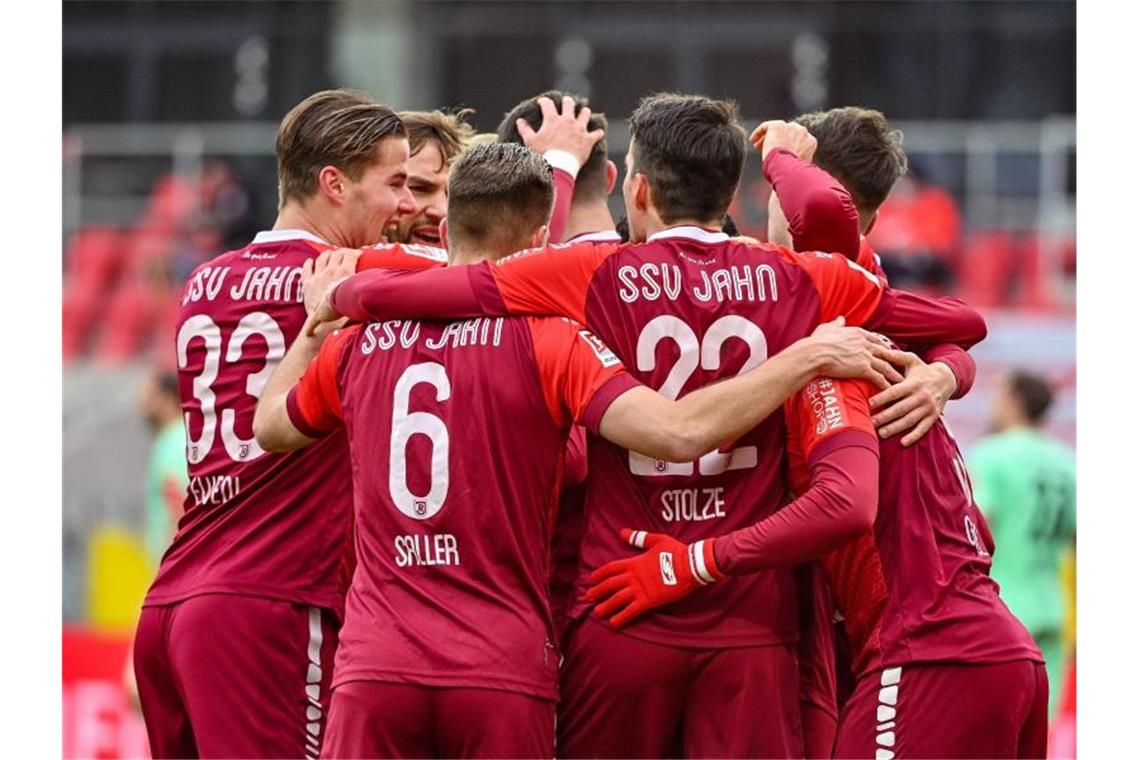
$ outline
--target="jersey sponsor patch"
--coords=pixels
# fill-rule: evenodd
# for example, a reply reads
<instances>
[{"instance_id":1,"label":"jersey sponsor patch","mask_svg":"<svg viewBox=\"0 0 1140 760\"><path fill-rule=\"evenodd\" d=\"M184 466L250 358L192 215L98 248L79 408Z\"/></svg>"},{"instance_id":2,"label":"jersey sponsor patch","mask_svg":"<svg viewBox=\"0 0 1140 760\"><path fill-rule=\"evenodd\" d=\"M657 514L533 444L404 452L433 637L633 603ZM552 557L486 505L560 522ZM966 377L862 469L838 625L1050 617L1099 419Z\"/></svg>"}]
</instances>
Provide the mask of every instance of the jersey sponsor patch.
<instances>
[{"instance_id":1,"label":"jersey sponsor patch","mask_svg":"<svg viewBox=\"0 0 1140 760\"><path fill-rule=\"evenodd\" d=\"M609 368L620 363L620 359L599 339L589 331L584 329L579 331L579 336L583 338L591 348L599 360L603 368Z\"/></svg>"},{"instance_id":2,"label":"jersey sponsor patch","mask_svg":"<svg viewBox=\"0 0 1140 760\"><path fill-rule=\"evenodd\" d=\"M401 248L407 253L413 255L437 261L446 262L448 257L447 251L441 248L419 244L401 244Z\"/></svg>"}]
</instances>

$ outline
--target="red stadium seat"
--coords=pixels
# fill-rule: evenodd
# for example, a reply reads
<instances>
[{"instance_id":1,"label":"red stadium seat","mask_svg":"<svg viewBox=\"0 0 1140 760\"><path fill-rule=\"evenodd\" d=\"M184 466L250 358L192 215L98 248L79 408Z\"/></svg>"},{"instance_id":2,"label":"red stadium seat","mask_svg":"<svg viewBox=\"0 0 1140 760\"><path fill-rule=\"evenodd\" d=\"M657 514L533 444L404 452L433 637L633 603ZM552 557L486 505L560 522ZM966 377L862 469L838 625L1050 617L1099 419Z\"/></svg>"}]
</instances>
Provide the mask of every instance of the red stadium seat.
<instances>
[{"instance_id":1,"label":"red stadium seat","mask_svg":"<svg viewBox=\"0 0 1140 760\"><path fill-rule=\"evenodd\" d=\"M66 270L70 277L82 281L87 288L98 289L112 286L120 273L125 256L123 233L114 228L104 227L90 227L79 230L71 239L68 246L65 260Z\"/></svg>"},{"instance_id":2,"label":"red stadium seat","mask_svg":"<svg viewBox=\"0 0 1140 760\"><path fill-rule=\"evenodd\" d=\"M153 330L157 299L153 290L144 283L136 281L124 284L112 294L101 317L102 327L95 351L96 358L103 363L115 364L131 360L141 353Z\"/></svg>"},{"instance_id":3,"label":"red stadium seat","mask_svg":"<svg viewBox=\"0 0 1140 760\"><path fill-rule=\"evenodd\" d=\"M984 231L971 234L964 245L958 273L963 298L974 305L984 307L1000 305L1006 301L1015 274L1016 252L1013 236L1003 231Z\"/></svg>"},{"instance_id":4,"label":"red stadium seat","mask_svg":"<svg viewBox=\"0 0 1140 760\"><path fill-rule=\"evenodd\" d=\"M79 279L68 285L63 295L62 331L63 355L66 362L80 357L86 352L93 321L97 316L99 304L99 290L88 287Z\"/></svg>"},{"instance_id":5,"label":"red stadium seat","mask_svg":"<svg viewBox=\"0 0 1140 760\"><path fill-rule=\"evenodd\" d=\"M1017 305L1024 308L1050 310L1060 306L1057 289L1059 279L1063 272L1066 240L1045 235L1028 235L1021 241L1019 253L1020 272L1019 285L1017 292Z\"/></svg>"}]
</instances>

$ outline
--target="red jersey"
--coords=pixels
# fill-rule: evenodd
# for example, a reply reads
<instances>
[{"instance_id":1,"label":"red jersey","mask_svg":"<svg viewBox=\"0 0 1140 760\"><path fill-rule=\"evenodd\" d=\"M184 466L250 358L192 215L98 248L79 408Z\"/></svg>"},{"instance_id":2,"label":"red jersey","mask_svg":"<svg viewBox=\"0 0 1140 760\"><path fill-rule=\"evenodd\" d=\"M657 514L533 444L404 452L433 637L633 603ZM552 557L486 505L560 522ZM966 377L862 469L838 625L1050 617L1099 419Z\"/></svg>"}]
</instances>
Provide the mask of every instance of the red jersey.
<instances>
[{"instance_id":1,"label":"red jersey","mask_svg":"<svg viewBox=\"0 0 1140 760\"><path fill-rule=\"evenodd\" d=\"M357 680L390 681L440 687L493 687L555 700L559 656L547 594L548 546L567 436L574 421L595 430L610 402L635 384L614 355L589 333L565 319L481 319L444 323L391 320L343 330L329 340L286 401L296 428L313 437L347 427L354 482L357 568L350 588L332 685Z\"/></svg>"},{"instance_id":2,"label":"red jersey","mask_svg":"<svg viewBox=\"0 0 1140 760\"><path fill-rule=\"evenodd\" d=\"M351 484L345 435L334 435L307 449L287 454L264 453L253 437L252 422L257 400L273 371L306 320L301 283L301 265L331 246L312 234L294 229L259 233L248 247L223 254L194 270L183 289L177 335L180 392L187 431L187 454L190 479L177 531L144 604L168 604L202 593L239 593L275 598L342 611L344 584L338 574L351 506ZM440 265L424 253L388 246L364 254L377 264L408 269Z\"/></svg>"},{"instance_id":3,"label":"red jersey","mask_svg":"<svg viewBox=\"0 0 1140 760\"><path fill-rule=\"evenodd\" d=\"M771 246L749 246L697 228L681 228L658 235L644 245L585 245L563 248L538 273L530 264L539 258L523 256L484 270L494 278L483 286L492 286L510 312L551 311L579 315L626 361L635 377L671 398L751 368L813 330L818 323L846 310L854 324L866 320L879 304L880 283L838 256L798 257ZM782 468L783 421L778 413L734 444L692 463L670 463L638 455L593 436L588 441L589 488L577 586L580 593L597 566L631 551L619 538L621 528L633 526L691 541L748 526L781 507L786 488ZM790 568L737 578L635 622L626 629L631 635L662 643L686 646L741 646L793 641L797 634L795 586ZM577 602L572 615L588 612L585 604Z\"/></svg>"},{"instance_id":4,"label":"red jersey","mask_svg":"<svg viewBox=\"0 0 1140 760\"><path fill-rule=\"evenodd\" d=\"M1041 660L1040 652L1027 631L1000 599L997 585L989 576L993 544L985 519L975 504L962 456L945 422L940 420L918 443L904 449L898 435L880 442L879 508L872 530L821 559L853 649L853 668L858 676L874 669L918 662L996 663L1020 659ZM868 399L875 391L859 381L814 380L785 405L789 426L788 449L792 486L800 494L810 485L809 460L818 445L842 430L861 430L873 434Z\"/></svg>"},{"instance_id":5,"label":"red jersey","mask_svg":"<svg viewBox=\"0 0 1140 760\"><path fill-rule=\"evenodd\" d=\"M752 244L694 227L664 229L643 244L626 245L585 243L522 253L497 262L398 276L375 273L349 279L332 293L336 311L356 319L521 314L560 314L588 324L623 359L636 377L671 397L750 368L838 315L911 341L934 338L971 344L985 337L984 320L964 304L936 302L896 291L883 292L881 281L839 255L794 253L768 244ZM687 542L749 526L781 506L785 493L783 417L778 413L732 445L693 462L676 464L647 459L594 438L588 443L590 482L579 584L602 563L631 552L618 536L621 528L634 526L665 533ZM786 642L796 639L795 602L789 571L779 570L738 578L633 623L625 630L632 635L667 644L691 646L736 646Z\"/></svg>"}]
</instances>

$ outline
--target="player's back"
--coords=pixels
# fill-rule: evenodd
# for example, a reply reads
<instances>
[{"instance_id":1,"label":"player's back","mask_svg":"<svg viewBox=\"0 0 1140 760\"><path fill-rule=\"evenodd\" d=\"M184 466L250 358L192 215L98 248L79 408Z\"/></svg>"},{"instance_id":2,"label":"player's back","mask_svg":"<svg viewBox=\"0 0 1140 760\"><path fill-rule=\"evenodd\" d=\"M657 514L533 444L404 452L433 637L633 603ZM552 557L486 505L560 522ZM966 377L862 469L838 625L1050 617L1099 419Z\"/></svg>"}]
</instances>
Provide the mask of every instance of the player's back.
<instances>
[{"instance_id":1,"label":"player's back","mask_svg":"<svg viewBox=\"0 0 1140 760\"><path fill-rule=\"evenodd\" d=\"M587 323L622 358L632 375L673 399L711 382L746 371L811 332L820 323L824 297L812 275L789 254L778 247L730 241L726 235L692 227L678 227L653 236L646 243L620 247L601 261L591 278L584 309ZM782 506L786 491L783 463L785 429L782 415L777 413L734 443L695 462L670 463L641 456L592 437L588 444L590 481L587 531L582 550L579 586L586 587L589 574L603 563L629 553L618 536L621 528L634 527L668 534L686 542L747 527ZM796 637L795 598L790 569L735 579L638 621L626 629L632 635L669 644L699 646L758 645L792 641Z\"/></svg>"},{"instance_id":2,"label":"player's back","mask_svg":"<svg viewBox=\"0 0 1140 760\"><path fill-rule=\"evenodd\" d=\"M347 443L344 435L334 435L306 449L285 455L263 452L253 436L252 423L257 400L268 379L306 320L302 291L302 264L329 246L316 237L300 231L261 232L249 246L223 254L196 269L183 288L176 340L180 390L187 431L187 455L190 477L183 516L145 603L171 603L202 593L243 593L340 610L344 593L336 577L351 507L351 479L347 463Z\"/></svg>"},{"instance_id":3,"label":"player's back","mask_svg":"<svg viewBox=\"0 0 1140 760\"><path fill-rule=\"evenodd\" d=\"M354 680L395 681L429 686L499 688L553 700L559 658L546 591L548 543L570 417L560 412L540 343L579 340L579 328L564 320L483 318L446 323L395 320L373 323L341 333L336 383L349 436L354 477L357 568L349 593L333 685ZM618 365L616 358L599 348L597 361Z\"/></svg>"},{"instance_id":4,"label":"player's back","mask_svg":"<svg viewBox=\"0 0 1140 760\"><path fill-rule=\"evenodd\" d=\"M826 555L822 560L838 608L843 615L853 650L853 668L859 675L875 668L921 662L989 663L1040 657L1030 635L1000 599L997 585L989 576L993 543L985 520L974 502L960 451L946 424L940 420L914 446L902 447L899 435L880 442L879 506L873 529ZM789 449L796 491L807 488L804 447L791 443ZM849 392L853 384L840 382L841 392Z\"/></svg>"}]
</instances>

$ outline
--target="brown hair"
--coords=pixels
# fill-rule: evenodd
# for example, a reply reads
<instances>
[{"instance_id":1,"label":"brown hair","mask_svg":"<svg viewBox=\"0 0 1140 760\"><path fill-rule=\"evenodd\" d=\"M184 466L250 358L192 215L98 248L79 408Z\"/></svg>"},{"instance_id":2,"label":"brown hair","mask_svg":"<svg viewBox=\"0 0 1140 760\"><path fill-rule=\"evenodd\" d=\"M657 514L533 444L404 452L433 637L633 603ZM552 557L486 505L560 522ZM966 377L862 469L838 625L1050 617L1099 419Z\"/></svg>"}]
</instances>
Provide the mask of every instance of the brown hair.
<instances>
[{"instance_id":1,"label":"brown hair","mask_svg":"<svg viewBox=\"0 0 1140 760\"><path fill-rule=\"evenodd\" d=\"M738 109L735 102L711 99L701 96L660 93L642 99L630 119L631 139L633 143L633 170L646 176L658 212L665 223L686 219L719 223L723 218L739 183L743 167L745 135L738 121Z\"/></svg>"},{"instance_id":2,"label":"brown hair","mask_svg":"<svg viewBox=\"0 0 1140 760\"><path fill-rule=\"evenodd\" d=\"M862 224L867 224L886 198L895 184L907 172L907 158L902 146L902 132L890 128L884 115L879 111L855 107L841 107L822 112L804 114L794 119L815 137L818 143L813 162L838 179L850 192L861 216Z\"/></svg>"},{"instance_id":3,"label":"brown hair","mask_svg":"<svg viewBox=\"0 0 1140 760\"><path fill-rule=\"evenodd\" d=\"M404 137L406 133L400 118L394 111L363 94L341 89L317 92L303 100L286 114L277 132L276 145L280 205L291 199L304 201L316 192L318 174L323 167L333 165L354 180L358 179L365 168L377 160L377 147L381 140L390 137Z\"/></svg>"},{"instance_id":4,"label":"brown hair","mask_svg":"<svg viewBox=\"0 0 1140 760\"><path fill-rule=\"evenodd\" d=\"M554 193L551 169L542 157L520 145L507 143L492 143L472 147L460 154L452 166L449 177L448 236L458 245L478 245L502 256L529 245L531 232L548 221L553 207Z\"/></svg>"},{"instance_id":5,"label":"brown hair","mask_svg":"<svg viewBox=\"0 0 1140 760\"><path fill-rule=\"evenodd\" d=\"M1045 378L1028 370L1016 369L1009 376L1009 388L1012 395L1019 405L1027 420L1034 425L1040 424L1053 402L1053 392L1051 386Z\"/></svg>"},{"instance_id":6,"label":"brown hair","mask_svg":"<svg viewBox=\"0 0 1140 760\"><path fill-rule=\"evenodd\" d=\"M582 108L589 105L587 98L556 90L549 90L521 102L505 115L497 130L499 142L524 144L516 124L518 119L524 119L536 132L541 126L543 117L538 98L547 97L554 101L557 109L561 111L563 97L568 95L574 99L574 115L578 115ZM575 182L575 197L581 197L586 200L595 200L606 195L606 165L608 158L607 138L603 137L594 146L589 157L580 169ZM608 122L604 114L592 111L587 127L591 131L599 129L608 130Z\"/></svg>"},{"instance_id":7,"label":"brown hair","mask_svg":"<svg viewBox=\"0 0 1140 760\"><path fill-rule=\"evenodd\" d=\"M475 133L474 127L466 121L474 114L474 109L462 109L451 114L439 110L425 111L402 111L399 115L404 124L409 141L410 155L416 156L429 140L438 143L443 162L441 168L449 166L456 157L466 146L468 141Z\"/></svg>"}]
</instances>

